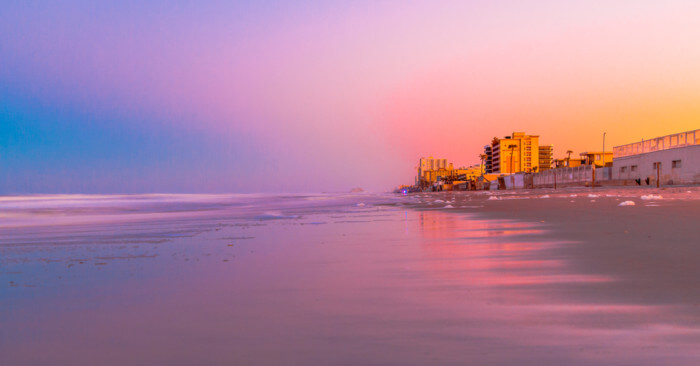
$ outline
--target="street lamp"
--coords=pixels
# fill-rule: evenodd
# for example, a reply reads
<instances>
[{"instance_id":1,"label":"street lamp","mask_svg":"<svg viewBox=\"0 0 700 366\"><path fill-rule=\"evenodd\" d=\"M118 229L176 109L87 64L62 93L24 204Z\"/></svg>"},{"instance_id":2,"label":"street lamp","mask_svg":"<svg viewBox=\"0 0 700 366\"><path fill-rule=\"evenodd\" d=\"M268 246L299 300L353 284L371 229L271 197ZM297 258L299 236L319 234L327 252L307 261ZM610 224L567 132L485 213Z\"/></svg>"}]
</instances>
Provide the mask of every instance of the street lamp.
<instances>
[{"instance_id":1,"label":"street lamp","mask_svg":"<svg viewBox=\"0 0 700 366\"><path fill-rule=\"evenodd\" d=\"M604 132L603 135L603 147L602 162L603 166L606 166L605 159L605 142L606 132Z\"/></svg>"}]
</instances>

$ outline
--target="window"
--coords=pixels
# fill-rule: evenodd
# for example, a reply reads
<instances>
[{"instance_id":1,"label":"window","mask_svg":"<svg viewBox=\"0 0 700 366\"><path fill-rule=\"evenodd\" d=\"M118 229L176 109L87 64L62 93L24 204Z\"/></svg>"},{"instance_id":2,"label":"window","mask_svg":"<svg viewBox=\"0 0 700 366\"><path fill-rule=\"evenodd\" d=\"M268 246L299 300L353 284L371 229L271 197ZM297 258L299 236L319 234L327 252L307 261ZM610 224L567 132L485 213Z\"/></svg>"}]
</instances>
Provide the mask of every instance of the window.
<instances>
[{"instance_id":1,"label":"window","mask_svg":"<svg viewBox=\"0 0 700 366\"><path fill-rule=\"evenodd\" d=\"M596 154L595 156L595 160L601 160L601 154Z\"/></svg>"},{"instance_id":2,"label":"window","mask_svg":"<svg viewBox=\"0 0 700 366\"><path fill-rule=\"evenodd\" d=\"M661 163L659 162L654 162L652 167L654 170L659 169L660 169Z\"/></svg>"},{"instance_id":3,"label":"window","mask_svg":"<svg viewBox=\"0 0 700 366\"><path fill-rule=\"evenodd\" d=\"M624 166L620 168L620 173L625 173L627 171L627 167L625 166Z\"/></svg>"},{"instance_id":4,"label":"window","mask_svg":"<svg viewBox=\"0 0 700 366\"><path fill-rule=\"evenodd\" d=\"M681 162L681 160L675 160L673 161L672 162L672 168L680 168L682 167Z\"/></svg>"},{"instance_id":5,"label":"window","mask_svg":"<svg viewBox=\"0 0 700 366\"><path fill-rule=\"evenodd\" d=\"M630 170L632 171L630 172L636 172L638 167L637 165L632 165Z\"/></svg>"}]
</instances>

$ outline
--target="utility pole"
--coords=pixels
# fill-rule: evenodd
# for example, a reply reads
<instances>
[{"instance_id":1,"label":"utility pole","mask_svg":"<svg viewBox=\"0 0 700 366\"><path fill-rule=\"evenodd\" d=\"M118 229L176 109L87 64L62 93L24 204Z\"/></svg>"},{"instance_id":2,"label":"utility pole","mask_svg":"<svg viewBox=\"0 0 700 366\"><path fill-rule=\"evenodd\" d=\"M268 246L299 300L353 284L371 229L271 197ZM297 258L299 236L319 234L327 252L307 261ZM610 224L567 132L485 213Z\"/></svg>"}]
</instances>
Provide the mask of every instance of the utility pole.
<instances>
[{"instance_id":1,"label":"utility pole","mask_svg":"<svg viewBox=\"0 0 700 366\"><path fill-rule=\"evenodd\" d=\"M603 135L603 161L605 161L605 142L606 132L604 132Z\"/></svg>"},{"instance_id":2,"label":"utility pole","mask_svg":"<svg viewBox=\"0 0 700 366\"><path fill-rule=\"evenodd\" d=\"M603 166L605 167L606 165L605 160L606 162L605 153L605 142L606 132L604 132L603 135L603 155L602 153Z\"/></svg>"}]
</instances>

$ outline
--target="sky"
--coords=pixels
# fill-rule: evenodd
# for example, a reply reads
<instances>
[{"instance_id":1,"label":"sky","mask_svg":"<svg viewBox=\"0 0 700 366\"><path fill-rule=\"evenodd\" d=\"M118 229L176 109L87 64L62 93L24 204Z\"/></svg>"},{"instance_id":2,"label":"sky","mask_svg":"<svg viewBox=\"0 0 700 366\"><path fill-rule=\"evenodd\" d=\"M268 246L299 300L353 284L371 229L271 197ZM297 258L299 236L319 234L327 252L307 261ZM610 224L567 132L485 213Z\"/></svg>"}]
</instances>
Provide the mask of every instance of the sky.
<instances>
[{"instance_id":1,"label":"sky","mask_svg":"<svg viewBox=\"0 0 700 366\"><path fill-rule=\"evenodd\" d=\"M385 191L412 181L420 156L447 158L457 166L477 164L485 143L516 131L539 135L541 144L554 144L555 156L601 149L606 132L606 148L658 136L700 128L700 1L499 1L171 1L28 1L4 2L0 14L0 194L51 193L236 192L343 192L359 186L371 191Z\"/></svg>"}]
</instances>

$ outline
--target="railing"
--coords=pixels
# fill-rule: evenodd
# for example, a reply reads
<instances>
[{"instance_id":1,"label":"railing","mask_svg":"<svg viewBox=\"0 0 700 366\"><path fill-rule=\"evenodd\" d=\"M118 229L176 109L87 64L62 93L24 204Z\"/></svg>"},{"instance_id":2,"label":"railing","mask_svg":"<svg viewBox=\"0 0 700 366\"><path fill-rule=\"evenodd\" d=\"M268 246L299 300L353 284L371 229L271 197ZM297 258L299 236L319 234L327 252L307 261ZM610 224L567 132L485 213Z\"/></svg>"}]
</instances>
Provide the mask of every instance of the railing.
<instances>
[{"instance_id":1,"label":"railing","mask_svg":"<svg viewBox=\"0 0 700 366\"><path fill-rule=\"evenodd\" d=\"M665 136L629 144L613 147L613 157L616 158L633 155L668 149L679 147L695 145L700 145L700 129L697 130L689 131Z\"/></svg>"}]
</instances>

